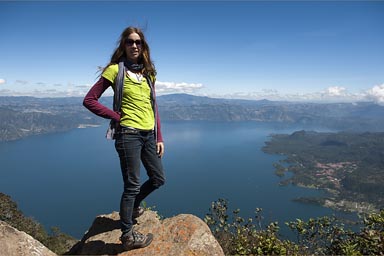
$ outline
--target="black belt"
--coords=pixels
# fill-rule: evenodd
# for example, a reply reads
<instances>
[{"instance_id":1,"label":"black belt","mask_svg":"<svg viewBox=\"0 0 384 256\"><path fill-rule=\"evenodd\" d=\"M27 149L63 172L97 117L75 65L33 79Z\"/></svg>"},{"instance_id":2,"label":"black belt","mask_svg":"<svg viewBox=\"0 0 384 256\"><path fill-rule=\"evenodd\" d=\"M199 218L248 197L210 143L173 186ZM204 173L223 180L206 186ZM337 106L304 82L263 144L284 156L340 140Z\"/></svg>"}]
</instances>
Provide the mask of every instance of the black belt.
<instances>
[{"instance_id":1,"label":"black belt","mask_svg":"<svg viewBox=\"0 0 384 256\"><path fill-rule=\"evenodd\" d=\"M150 134L154 132L154 130L143 130L131 127L126 127L120 126L118 129L117 133L120 134L135 134L146 135Z\"/></svg>"}]
</instances>

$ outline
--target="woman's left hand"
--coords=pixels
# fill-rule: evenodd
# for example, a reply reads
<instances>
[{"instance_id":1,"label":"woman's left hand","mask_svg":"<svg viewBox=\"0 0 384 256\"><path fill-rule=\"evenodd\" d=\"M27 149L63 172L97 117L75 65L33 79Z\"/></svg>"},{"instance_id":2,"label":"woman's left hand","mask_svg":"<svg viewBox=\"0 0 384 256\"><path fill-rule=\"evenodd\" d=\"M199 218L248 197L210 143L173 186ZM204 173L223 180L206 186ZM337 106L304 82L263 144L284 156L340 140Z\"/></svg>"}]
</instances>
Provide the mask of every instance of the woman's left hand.
<instances>
[{"instance_id":1,"label":"woman's left hand","mask_svg":"<svg viewBox=\"0 0 384 256\"><path fill-rule=\"evenodd\" d=\"M156 148L158 156L161 158L163 156L164 152L164 143L162 142L157 142L157 148Z\"/></svg>"}]
</instances>

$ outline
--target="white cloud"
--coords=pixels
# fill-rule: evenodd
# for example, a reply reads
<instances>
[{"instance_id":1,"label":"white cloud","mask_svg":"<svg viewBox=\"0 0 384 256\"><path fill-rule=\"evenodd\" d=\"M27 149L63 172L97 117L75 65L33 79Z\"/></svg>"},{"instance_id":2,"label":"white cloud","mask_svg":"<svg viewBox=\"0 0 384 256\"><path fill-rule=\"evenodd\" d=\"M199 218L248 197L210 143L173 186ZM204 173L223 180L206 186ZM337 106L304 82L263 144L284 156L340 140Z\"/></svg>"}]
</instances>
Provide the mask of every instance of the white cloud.
<instances>
[{"instance_id":1,"label":"white cloud","mask_svg":"<svg viewBox=\"0 0 384 256\"><path fill-rule=\"evenodd\" d=\"M165 82L157 81L156 84L156 90L157 94L161 94L178 93L194 93L199 90L203 88L203 85L199 83L195 84L196 83L187 83L183 82L181 83L169 82Z\"/></svg>"},{"instance_id":2,"label":"white cloud","mask_svg":"<svg viewBox=\"0 0 384 256\"><path fill-rule=\"evenodd\" d=\"M62 91L54 89L41 90L37 89L33 90L33 91L28 93L26 96L41 97L83 97L84 95L83 91L75 90L73 88L69 88L67 89Z\"/></svg>"},{"instance_id":3,"label":"white cloud","mask_svg":"<svg viewBox=\"0 0 384 256\"><path fill-rule=\"evenodd\" d=\"M20 86L29 84L33 85L29 88L14 87L12 90L0 91L0 96L18 96L23 95L23 96L46 97L69 97L78 96L82 97L88 92L92 85L88 84L76 84L68 81L65 85L56 83L56 84L51 85L41 82L31 84L29 81L21 80L16 80L14 84ZM179 83L173 82L166 82L156 81L156 93L160 95L162 94L181 93L195 94L199 90L203 88L203 85L199 83L189 83L183 82ZM113 96L113 91L110 87L104 92L103 96Z\"/></svg>"},{"instance_id":4,"label":"white cloud","mask_svg":"<svg viewBox=\"0 0 384 256\"><path fill-rule=\"evenodd\" d=\"M171 82L156 81L156 91L158 95L177 93L185 93L217 98L224 98L256 100L260 100L265 99L273 101L290 101L313 102L348 102L369 101L384 105L384 84L374 86L368 90L358 93L350 93L347 88L342 86L331 86L321 91L305 93L298 92L294 93L283 93L275 88L263 89L259 91L243 92L233 92L225 94L220 94L220 92L206 93L202 89L206 88L201 83ZM0 92L0 96L23 96L46 97L71 97L75 96L82 97L87 93L93 84L77 84L70 82L63 84L56 83L51 85L42 82L34 83L24 80L15 80L12 85L10 82L0 78L0 85L2 85ZM110 88L104 92L103 96L112 96L114 91Z\"/></svg>"},{"instance_id":5,"label":"white cloud","mask_svg":"<svg viewBox=\"0 0 384 256\"><path fill-rule=\"evenodd\" d=\"M366 92L366 98L372 100L381 105L384 105L384 84L380 84L382 85L377 85L370 89Z\"/></svg>"},{"instance_id":6,"label":"white cloud","mask_svg":"<svg viewBox=\"0 0 384 256\"><path fill-rule=\"evenodd\" d=\"M275 101L290 101L313 102L328 102L326 103L335 102L348 102L367 101L366 93L350 93L345 87L335 86L331 86L322 91L305 93L282 93L277 90L273 89L262 89L261 91L247 92L236 92L223 95L216 94L212 97L223 98L241 99L256 100L260 100L265 99Z\"/></svg>"},{"instance_id":7,"label":"white cloud","mask_svg":"<svg viewBox=\"0 0 384 256\"><path fill-rule=\"evenodd\" d=\"M332 96L330 97L337 96L345 96L347 95L346 88L337 86L332 86L334 87L328 87L325 92L325 96Z\"/></svg>"}]
</instances>

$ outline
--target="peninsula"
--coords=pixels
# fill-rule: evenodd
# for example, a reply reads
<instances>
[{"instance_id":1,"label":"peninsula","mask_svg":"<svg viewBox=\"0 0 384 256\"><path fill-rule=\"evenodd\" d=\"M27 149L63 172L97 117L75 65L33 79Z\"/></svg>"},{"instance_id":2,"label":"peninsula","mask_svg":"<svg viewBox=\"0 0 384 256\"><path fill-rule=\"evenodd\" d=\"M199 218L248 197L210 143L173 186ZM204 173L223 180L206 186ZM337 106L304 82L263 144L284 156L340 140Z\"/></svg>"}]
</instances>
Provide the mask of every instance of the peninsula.
<instances>
[{"instance_id":1,"label":"peninsula","mask_svg":"<svg viewBox=\"0 0 384 256\"><path fill-rule=\"evenodd\" d=\"M384 132L376 132L354 133L350 132L328 133L321 133L303 130L295 132L289 135L285 134L273 134L270 139L263 148L264 152L272 154L280 154L287 157L274 164L278 176L282 177L281 185L292 184L327 191L326 196L319 198L309 198L303 197L295 200L303 202L320 204L327 207L339 210L355 212L375 212L384 207L384 167ZM291 172L292 176L288 178L284 177L286 172Z\"/></svg>"}]
</instances>

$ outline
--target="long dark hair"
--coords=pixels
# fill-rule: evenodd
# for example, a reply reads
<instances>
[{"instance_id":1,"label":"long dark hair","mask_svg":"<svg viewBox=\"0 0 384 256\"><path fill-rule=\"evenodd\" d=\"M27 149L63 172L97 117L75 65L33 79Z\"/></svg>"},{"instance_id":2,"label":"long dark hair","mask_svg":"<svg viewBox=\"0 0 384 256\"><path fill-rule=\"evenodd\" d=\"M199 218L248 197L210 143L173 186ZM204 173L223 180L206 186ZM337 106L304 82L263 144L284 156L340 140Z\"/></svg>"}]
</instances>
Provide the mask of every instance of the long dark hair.
<instances>
[{"instance_id":1,"label":"long dark hair","mask_svg":"<svg viewBox=\"0 0 384 256\"><path fill-rule=\"evenodd\" d=\"M122 33L118 42L118 46L117 47L112 55L110 62L103 70L103 71L112 64L117 64L124 59L126 55L125 48L125 43L129 35L133 33L137 33L139 35L142 42L141 48L142 50L141 54L138 59L138 64L143 64L143 68L142 73L151 77L155 77L157 73L154 65L151 59L150 54L150 50L145 38L143 31L139 28L130 26L125 29Z\"/></svg>"}]
</instances>

